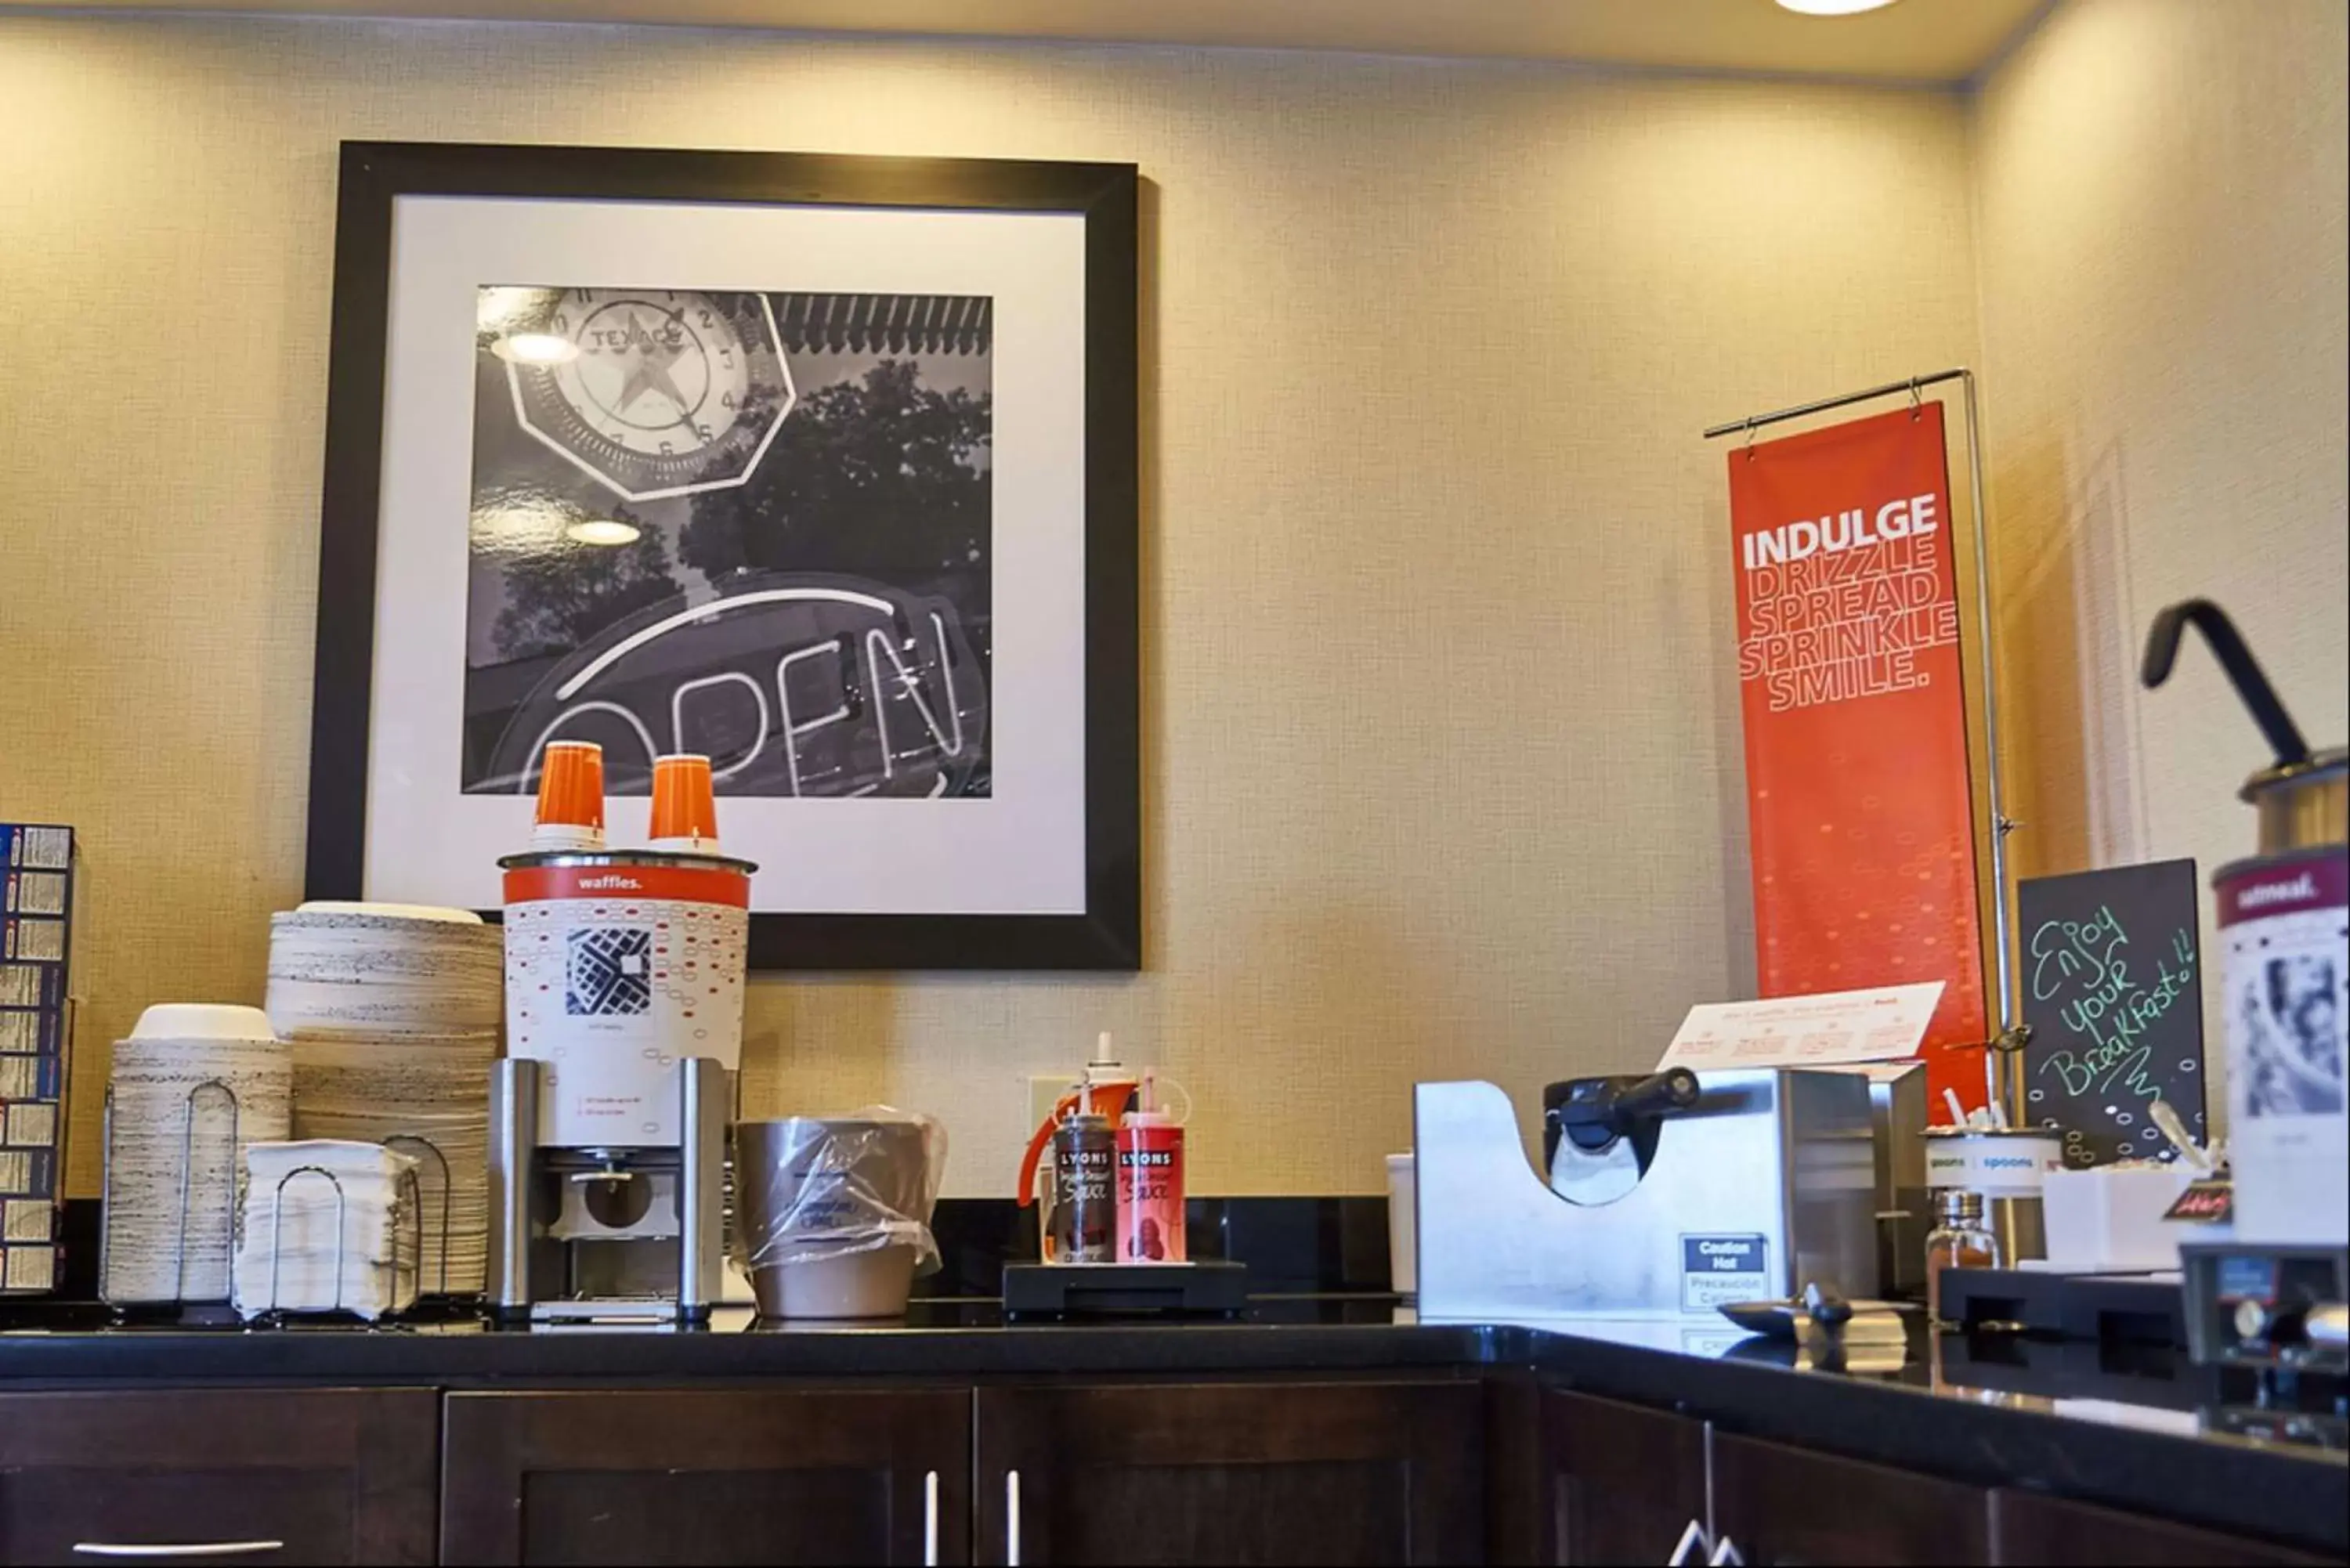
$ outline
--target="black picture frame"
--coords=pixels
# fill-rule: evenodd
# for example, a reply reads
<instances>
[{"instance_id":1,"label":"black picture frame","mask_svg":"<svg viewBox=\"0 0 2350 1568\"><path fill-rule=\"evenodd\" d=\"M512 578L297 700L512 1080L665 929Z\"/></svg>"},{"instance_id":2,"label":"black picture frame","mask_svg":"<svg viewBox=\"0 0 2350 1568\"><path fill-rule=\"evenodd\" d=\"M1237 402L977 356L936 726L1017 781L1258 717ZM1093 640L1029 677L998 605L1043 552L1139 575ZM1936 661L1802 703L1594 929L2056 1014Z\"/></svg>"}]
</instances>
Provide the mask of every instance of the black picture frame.
<instances>
[{"instance_id":1,"label":"black picture frame","mask_svg":"<svg viewBox=\"0 0 2350 1568\"><path fill-rule=\"evenodd\" d=\"M376 626L379 511L394 202L405 195L835 205L1081 214L1085 257L1085 911L1081 914L753 914L749 949L751 970L1138 970L1141 963L1139 680L1138 171L1133 164L552 146L345 141L341 148L324 468L305 896L345 900L363 897L371 674Z\"/></svg>"}]
</instances>

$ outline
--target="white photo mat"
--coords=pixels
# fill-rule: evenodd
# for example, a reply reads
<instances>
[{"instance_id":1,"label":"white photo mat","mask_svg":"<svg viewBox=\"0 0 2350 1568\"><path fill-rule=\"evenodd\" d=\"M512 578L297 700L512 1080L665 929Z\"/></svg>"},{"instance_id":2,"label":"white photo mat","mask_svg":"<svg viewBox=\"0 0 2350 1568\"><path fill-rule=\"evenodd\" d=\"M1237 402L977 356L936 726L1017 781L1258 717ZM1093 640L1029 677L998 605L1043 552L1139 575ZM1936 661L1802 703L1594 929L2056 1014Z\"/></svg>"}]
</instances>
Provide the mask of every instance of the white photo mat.
<instances>
[{"instance_id":1,"label":"white photo mat","mask_svg":"<svg viewBox=\"0 0 2350 1568\"><path fill-rule=\"evenodd\" d=\"M721 798L726 849L760 863L754 909L782 914L1066 915L1086 913L1086 220L1079 214L715 203L400 195L394 207L385 368L371 704L369 719L364 897L494 909L501 900L497 857L527 846L530 798L460 792L477 296L482 286L513 285L987 296L993 307L992 793L984 799ZM642 843L648 802L623 796L609 803L614 844Z\"/></svg>"}]
</instances>

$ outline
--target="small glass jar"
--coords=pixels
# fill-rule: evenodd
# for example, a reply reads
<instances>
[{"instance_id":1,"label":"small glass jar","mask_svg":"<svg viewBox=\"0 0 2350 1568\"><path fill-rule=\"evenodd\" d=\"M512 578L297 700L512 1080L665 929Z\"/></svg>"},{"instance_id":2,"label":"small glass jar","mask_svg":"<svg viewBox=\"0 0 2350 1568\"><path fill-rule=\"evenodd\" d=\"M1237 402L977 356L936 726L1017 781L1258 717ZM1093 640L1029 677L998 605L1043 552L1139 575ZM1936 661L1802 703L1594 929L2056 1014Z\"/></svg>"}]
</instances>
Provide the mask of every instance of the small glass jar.
<instances>
[{"instance_id":1,"label":"small glass jar","mask_svg":"<svg viewBox=\"0 0 2350 1568\"><path fill-rule=\"evenodd\" d=\"M1929 1319L1939 1326L1947 1324L1939 1303L1939 1280L1945 1268L2000 1268L1999 1242L1984 1220L1984 1199L1978 1192L1954 1189L1939 1193L1939 1222L1926 1241L1927 1297Z\"/></svg>"}]
</instances>

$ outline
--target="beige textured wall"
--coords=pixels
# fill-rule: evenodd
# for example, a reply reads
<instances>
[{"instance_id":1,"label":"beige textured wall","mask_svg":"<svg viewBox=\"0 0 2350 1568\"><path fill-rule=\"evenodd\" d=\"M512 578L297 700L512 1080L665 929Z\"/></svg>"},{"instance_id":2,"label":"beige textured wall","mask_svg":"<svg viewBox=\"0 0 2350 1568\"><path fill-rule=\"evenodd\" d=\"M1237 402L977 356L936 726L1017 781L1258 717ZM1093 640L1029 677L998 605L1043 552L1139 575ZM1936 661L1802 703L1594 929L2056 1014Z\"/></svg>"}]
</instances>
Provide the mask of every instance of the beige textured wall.
<instances>
[{"instance_id":1,"label":"beige textured wall","mask_svg":"<svg viewBox=\"0 0 2350 1568\"><path fill-rule=\"evenodd\" d=\"M2191 855L2208 870L2251 848L2253 818L2233 792L2265 758L2262 741L2204 650L2189 650L2165 689L2143 692L2134 673L2148 621L2168 602L2205 594L2232 612L2315 744L2350 739L2350 545L2345 538L2350 492L2350 369L2345 81L2350 8L2328 0L2069 0L1990 78L1973 108L1991 508L2006 656L2004 728L2017 765L2018 862L2024 874Z\"/></svg>"},{"instance_id":2,"label":"beige textured wall","mask_svg":"<svg viewBox=\"0 0 2350 1568\"><path fill-rule=\"evenodd\" d=\"M1024 1071L1076 1061L1105 1025L1190 1085L1199 1102L1194 1183L1203 1191L1378 1190L1381 1153L1407 1144L1415 1077L1490 1075L1528 1096L1565 1073L1645 1065L1689 1002L1740 991L1750 953L1721 452L1695 434L1718 418L1970 357L1976 328L1963 106L1949 95L1285 54L966 46L622 30L16 16L0 18L0 811L78 824L88 846L82 1120L95 1117L106 1043L150 1001L257 997L269 911L298 898L336 140L342 137L612 143L1135 160L1147 176L1145 605L1149 971L1137 978L786 978L754 990L748 1091L757 1109L828 1110L877 1096L947 1112L956 1140L950 1191L1008 1191L1024 1119Z\"/></svg>"}]
</instances>

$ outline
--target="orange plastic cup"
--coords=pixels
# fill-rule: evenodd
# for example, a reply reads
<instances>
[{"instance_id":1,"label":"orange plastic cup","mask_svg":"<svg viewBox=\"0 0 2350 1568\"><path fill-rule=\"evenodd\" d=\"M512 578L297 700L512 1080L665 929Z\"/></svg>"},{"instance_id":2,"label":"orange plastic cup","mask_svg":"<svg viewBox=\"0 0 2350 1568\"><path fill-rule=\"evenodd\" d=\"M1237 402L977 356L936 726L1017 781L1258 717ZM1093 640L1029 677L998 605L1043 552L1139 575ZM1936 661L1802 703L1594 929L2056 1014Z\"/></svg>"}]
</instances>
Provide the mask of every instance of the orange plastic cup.
<instances>
[{"instance_id":1,"label":"orange plastic cup","mask_svg":"<svg viewBox=\"0 0 2350 1568\"><path fill-rule=\"evenodd\" d=\"M606 846L603 763L600 744L582 742L557 741L549 742L543 753L532 844L535 849L603 850Z\"/></svg>"},{"instance_id":2,"label":"orange plastic cup","mask_svg":"<svg viewBox=\"0 0 2350 1568\"><path fill-rule=\"evenodd\" d=\"M674 754L657 758L653 769L650 843L655 849L691 853L715 853L719 846L711 759L700 754Z\"/></svg>"}]
</instances>

